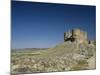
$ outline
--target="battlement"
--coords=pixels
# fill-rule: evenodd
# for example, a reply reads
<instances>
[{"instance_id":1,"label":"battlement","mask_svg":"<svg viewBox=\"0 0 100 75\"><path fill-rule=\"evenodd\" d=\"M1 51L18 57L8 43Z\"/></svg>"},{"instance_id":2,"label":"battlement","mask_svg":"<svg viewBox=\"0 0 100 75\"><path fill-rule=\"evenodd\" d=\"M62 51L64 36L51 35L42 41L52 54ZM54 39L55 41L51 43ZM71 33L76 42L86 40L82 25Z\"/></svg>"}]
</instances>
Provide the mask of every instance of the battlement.
<instances>
[{"instance_id":1,"label":"battlement","mask_svg":"<svg viewBox=\"0 0 100 75\"><path fill-rule=\"evenodd\" d=\"M65 43L67 41L75 42L75 41L79 43L82 43L86 41L87 39L87 32L83 31L79 29L72 29L71 31L67 32L64 33L64 39Z\"/></svg>"}]
</instances>

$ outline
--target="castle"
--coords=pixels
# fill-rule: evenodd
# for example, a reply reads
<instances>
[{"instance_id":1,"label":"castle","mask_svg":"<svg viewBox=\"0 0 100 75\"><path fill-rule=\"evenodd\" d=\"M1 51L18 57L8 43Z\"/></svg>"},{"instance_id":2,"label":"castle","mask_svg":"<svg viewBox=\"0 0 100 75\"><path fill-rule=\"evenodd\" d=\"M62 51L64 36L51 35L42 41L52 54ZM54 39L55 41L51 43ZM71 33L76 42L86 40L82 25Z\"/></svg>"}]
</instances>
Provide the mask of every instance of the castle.
<instances>
[{"instance_id":1,"label":"castle","mask_svg":"<svg viewBox=\"0 0 100 75\"><path fill-rule=\"evenodd\" d=\"M71 31L67 32L64 33L64 42L69 41L73 42L82 43L87 42L87 32L83 31L79 29L72 29Z\"/></svg>"}]
</instances>

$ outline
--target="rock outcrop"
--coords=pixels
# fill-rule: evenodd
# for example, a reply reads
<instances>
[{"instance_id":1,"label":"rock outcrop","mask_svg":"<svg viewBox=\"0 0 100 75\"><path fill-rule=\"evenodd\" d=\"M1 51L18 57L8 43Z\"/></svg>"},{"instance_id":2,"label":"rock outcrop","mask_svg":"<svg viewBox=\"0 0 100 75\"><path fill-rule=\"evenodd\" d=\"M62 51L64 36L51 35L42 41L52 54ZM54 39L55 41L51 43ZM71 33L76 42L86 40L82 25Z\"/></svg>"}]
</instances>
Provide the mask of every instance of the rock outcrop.
<instances>
[{"instance_id":1,"label":"rock outcrop","mask_svg":"<svg viewBox=\"0 0 100 75\"><path fill-rule=\"evenodd\" d=\"M73 29L73 30L69 32L65 32L64 35L64 42L52 48L48 48L45 50L37 50L33 52L28 50L27 49L27 53L25 53L24 49L23 52L21 52L17 53L19 52L12 53L11 63L12 67L11 65L11 70L12 74L22 74L33 73L54 72L70 71L81 70L95 69L96 67L96 41L92 41L88 40L87 36L87 32L85 32L79 29Z\"/></svg>"}]
</instances>

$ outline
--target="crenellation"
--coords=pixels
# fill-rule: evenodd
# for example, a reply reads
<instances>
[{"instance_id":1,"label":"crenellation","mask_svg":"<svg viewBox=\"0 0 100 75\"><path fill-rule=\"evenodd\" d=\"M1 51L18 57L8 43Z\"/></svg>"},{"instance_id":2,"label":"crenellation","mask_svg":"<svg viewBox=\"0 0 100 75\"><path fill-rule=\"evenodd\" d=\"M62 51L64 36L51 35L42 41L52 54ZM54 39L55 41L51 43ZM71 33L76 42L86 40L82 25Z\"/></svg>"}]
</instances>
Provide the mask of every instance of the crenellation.
<instances>
[{"instance_id":1,"label":"crenellation","mask_svg":"<svg viewBox=\"0 0 100 75\"><path fill-rule=\"evenodd\" d=\"M73 29L69 32L65 32L64 35L64 40L65 42L68 41L80 43L82 43L87 41L87 32L83 31L79 29Z\"/></svg>"}]
</instances>

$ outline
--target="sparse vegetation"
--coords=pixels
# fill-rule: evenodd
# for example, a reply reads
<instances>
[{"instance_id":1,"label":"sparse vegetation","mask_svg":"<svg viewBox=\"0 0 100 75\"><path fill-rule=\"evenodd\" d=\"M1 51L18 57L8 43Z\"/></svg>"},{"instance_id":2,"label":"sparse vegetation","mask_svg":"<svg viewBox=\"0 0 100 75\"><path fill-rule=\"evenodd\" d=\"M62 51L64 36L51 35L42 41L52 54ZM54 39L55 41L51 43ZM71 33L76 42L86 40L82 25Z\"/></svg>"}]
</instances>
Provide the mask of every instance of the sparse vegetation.
<instances>
[{"instance_id":1,"label":"sparse vegetation","mask_svg":"<svg viewBox=\"0 0 100 75\"><path fill-rule=\"evenodd\" d=\"M11 70L12 74L16 74L29 73L33 73L50 72L67 71L78 70L95 69L95 58L96 48L96 44L90 40L88 44L87 36L85 32L78 29L76 29L76 31L75 29L73 33L73 31L69 34L66 33L65 39L66 37L67 41L66 39L65 42L56 46L52 48L40 49L39 50L35 48L35 49L31 50L33 49L26 50L25 48L25 50L12 52L11 61ZM70 37L68 36L71 35ZM71 40L74 39L73 41ZM72 35L73 34L75 35Z\"/></svg>"},{"instance_id":2,"label":"sparse vegetation","mask_svg":"<svg viewBox=\"0 0 100 75\"><path fill-rule=\"evenodd\" d=\"M85 60L81 60L77 61L77 64L73 67L71 68L72 72L74 70L86 70L88 66L88 62Z\"/></svg>"},{"instance_id":3,"label":"sparse vegetation","mask_svg":"<svg viewBox=\"0 0 100 75\"><path fill-rule=\"evenodd\" d=\"M38 50L34 52L31 52L31 51L27 53L21 52L22 53L18 52L13 52L11 57L12 61L11 60L12 67L11 65L12 74L31 73L49 72L63 71L78 70L82 70L89 69L88 67L89 63L87 62L89 58L93 57L93 56L95 53L95 46L93 47L89 45L85 44L86 45L81 44L79 48L76 48L76 43L68 42L64 42L66 43L63 43L54 47L55 48L50 48L46 50Z\"/></svg>"}]
</instances>

